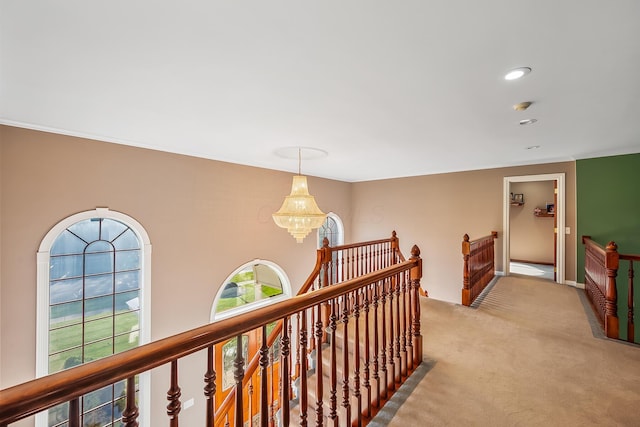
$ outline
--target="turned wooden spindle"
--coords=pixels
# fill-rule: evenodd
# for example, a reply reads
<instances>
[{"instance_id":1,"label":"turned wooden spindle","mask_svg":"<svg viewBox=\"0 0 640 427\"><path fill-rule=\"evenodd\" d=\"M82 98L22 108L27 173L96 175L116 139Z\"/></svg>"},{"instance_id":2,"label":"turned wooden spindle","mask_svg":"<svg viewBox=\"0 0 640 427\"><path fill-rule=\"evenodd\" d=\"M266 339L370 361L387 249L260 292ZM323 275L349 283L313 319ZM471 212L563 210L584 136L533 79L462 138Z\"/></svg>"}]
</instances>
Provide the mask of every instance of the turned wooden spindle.
<instances>
[{"instance_id":1,"label":"turned wooden spindle","mask_svg":"<svg viewBox=\"0 0 640 427\"><path fill-rule=\"evenodd\" d=\"M323 423L323 372L322 349L323 338L324 332L323 321L320 320L321 310L321 305L317 305L316 308L318 316L318 320L315 325L315 331L314 331L316 346L316 350L315 354L316 360L315 364L316 374L316 394L317 398L316 403L316 427L322 427Z\"/></svg>"},{"instance_id":2,"label":"turned wooden spindle","mask_svg":"<svg viewBox=\"0 0 640 427\"><path fill-rule=\"evenodd\" d=\"M366 395L366 404L365 414L366 418L371 418L371 406L372 402L370 378L370 328L369 323L370 301L370 287L366 287L363 293L363 300L364 322L365 327L364 334L364 357L363 380L363 385Z\"/></svg>"},{"instance_id":3,"label":"turned wooden spindle","mask_svg":"<svg viewBox=\"0 0 640 427\"><path fill-rule=\"evenodd\" d=\"M634 312L634 273L633 260L631 259L629 260L628 281L628 310L627 333L627 342L635 342Z\"/></svg>"},{"instance_id":4,"label":"turned wooden spindle","mask_svg":"<svg viewBox=\"0 0 640 427\"><path fill-rule=\"evenodd\" d=\"M123 419L122 420L126 427L138 427L139 424L137 420L139 413L138 407L136 403L135 392L136 394L135 376L129 377L126 381L126 406L124 411L122 415Z\"/></svg>"},{"instance_id":5,"label":"turned wooden spindle","mask_svg":"<svg viewBox=\"0 0 640 427\"><path fill-rule=\"evenodd\" d=\"M354 302L353 307L354 329L354 355L353 359L354 361L353 384L353 394L356 399L356 404L357 414L362 414L362 399L360 385L360 333L359 318L360 314L359 291L355 291L353 296ZM360 415L357 419L357 426L360 427L362 424Z\"/></svg>"},{"instance_id":6,"label":"turned wooden spindle","mask_svg":"<svg viewBox=\"0 0 640 427\"><path fill-rule=\"evenodd\" d=\"M420 295L419 291L420 287L420 281L422 277L422 260L420 257L420 250L417 245L413 245L411 252L411 260L417 261L417 266L411 268L410 273L411 281L413 289L412 295L413 303L413 320L412 318L413 325L412 329L413 337L413 363L415 367L420 364L422 360L422 340L420 320L420 304L419 299Z\"/></svg>"},{"instance_id":7,"label":"turned wooden spindle","mask_svg":"<svg viewBox=\"0 0 640 427\"><path fill-rule=\"evenodd\" d=\"M263 324L261 333L262 337L262 344L260 348L260 359L259 363L260 367L260 417L261 427L268 427L268 380L267 369L269 365L269 348L267 345L267 332L266 325ZM252 407L250 403L249 407Z\"/></svg>"},{"instance_id":8,"label":"turned wooden spindle","mask_svg":"<svg viewBox=\"0 0 640 427\"><path fill-rule=\"evenodd\" d=\"M174 359L171 363L171 370L170 379L171 383L170 388L167 393L167 400L170 402L167 406L167 412L170 422L170 427L178 427L179 423L178 416L181 410L181 404L180 400L181 394L181 390L178 384L178 361Z\"/></svg>"},{"instance_id":9,"label":"turned wooden spindle","mask_svg":"<svg viewBox=\"0 0 640 427\"><path fill-rule=\"evenodd\" d=\"M69 419L68 423L69 427L80 427L80 398L73 398L69 403Z\"/></svg>"},{"instance_id":10,"label":"turned wooden spindle","mask_svg":"<svg viewBox=\"0 0 640 427\"><path fill-rule=\"evenodd\" d=\"M299 315L299 357L301 360L302 366L302 370L299 378L300 382L299 398L300 414L300 427L307 427L307 379L308 375L306 362L307 358L307 314L304 309Z\"/></svg>"},{"instance_id":11,"label":"turned wooden spindle","mask_svg":"<svg viewBox=\"0 0 640 427\"><path fill-rule=\"evenodd\" d=\"M244 405L243 398L243 388L242 388L244 376L243 338L241 334L236 337L236 353L234 363L235 398L235 407L234 411L235 415L235 426L242 426L244 421L243 418Z\"/></svg>"},{"instance_id":12,"label":"turned wooden spindle","mask_svg":"<svg viewBox=\"0 0 640 427\"><path fill-rule=\"evenodd\" d=\"M290 370L290 335L289 328L290 324L288 316L283 319L282 337L281 342L281 373L280 375L282 386L280 390L281 396L282 421L284 426L289 426L289 408L291 375Z\"/></svg>"},{"instance_id":13,"label":"turned wooden spindle","mask_svg":"<svg viewBox=\"0 0 640 427\"><path fill-rule=\"evenodd\" d=\"M214 369L214 346L209 346L207 349L207 370L205 374L204 381L205 383L204 392L206 400L206 427L212 427L215 425L215 404L216 382L216 373Z\"/></svg>"}]
</instances>

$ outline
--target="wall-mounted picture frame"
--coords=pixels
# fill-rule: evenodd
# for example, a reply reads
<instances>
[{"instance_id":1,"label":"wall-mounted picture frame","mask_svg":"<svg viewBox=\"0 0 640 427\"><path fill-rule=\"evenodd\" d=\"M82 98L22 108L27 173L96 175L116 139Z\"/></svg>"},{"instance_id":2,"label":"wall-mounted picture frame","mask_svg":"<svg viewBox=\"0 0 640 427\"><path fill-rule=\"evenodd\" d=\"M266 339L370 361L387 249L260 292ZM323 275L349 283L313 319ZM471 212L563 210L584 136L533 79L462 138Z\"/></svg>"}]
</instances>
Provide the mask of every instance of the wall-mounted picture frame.
<instances>
[{"instance_id":1,"label":"wall-mounted picture frame","mask_svg":"<svg viewBox=\"0 0 640 427\"><path fill-rule=\"evenodd\" d=\"M546 209L548 213L555 213L555 204L551 203L547 203L546 205Z\"/></svg>"},{"instance_id":2,"label":"wall-mounted picture frame","mask_svg":"<svg viewBox=\"0 0 640 427\"><path fill-rule=\"evenodd\" d=\"M519 193L515 194L513 194L513 199L512 197L513 202L520 203L524 203L524 199L523 194Z\"/></svg>"}]
</instances>

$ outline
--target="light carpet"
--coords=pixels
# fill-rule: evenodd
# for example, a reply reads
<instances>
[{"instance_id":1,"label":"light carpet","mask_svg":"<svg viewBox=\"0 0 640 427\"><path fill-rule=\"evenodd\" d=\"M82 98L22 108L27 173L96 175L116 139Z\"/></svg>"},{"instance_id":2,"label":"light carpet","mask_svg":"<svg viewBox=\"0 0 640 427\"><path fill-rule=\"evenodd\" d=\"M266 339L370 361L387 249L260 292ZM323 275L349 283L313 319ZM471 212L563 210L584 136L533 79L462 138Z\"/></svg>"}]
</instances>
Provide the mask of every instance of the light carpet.
<instances>
[{"instance_id":1,"label":"light carpet","mask_svg":"<svg viewBox=\"0 0 640 427\"><path fill-rule=\"evenodd\" d=\"M640 347L602 338L602 334L592 332L593 315L586 310L581 290L538 279L511 276L499 278L475 309L426 298L421 299L421 318L424 341L424 363L400 389L369 425L376 426L640 426Z\"/></svg>"}]
</instances>

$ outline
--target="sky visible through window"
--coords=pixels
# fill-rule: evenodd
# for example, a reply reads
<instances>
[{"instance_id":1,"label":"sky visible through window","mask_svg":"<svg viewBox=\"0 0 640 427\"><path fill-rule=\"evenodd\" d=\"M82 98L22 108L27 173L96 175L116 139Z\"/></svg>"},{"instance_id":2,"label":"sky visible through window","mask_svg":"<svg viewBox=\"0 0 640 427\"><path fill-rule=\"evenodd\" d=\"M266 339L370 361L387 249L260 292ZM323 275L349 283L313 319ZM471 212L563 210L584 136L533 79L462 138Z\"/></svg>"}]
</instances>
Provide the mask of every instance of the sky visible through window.
<instances>
[{"instance_id":1,"label":"sky visible through window","mask_svg":"<svg viewBox=\"0 0 640 427\"><path fill-rule=\"evenodd\" d=\"M95 218L78 222L64 230L55 241L50 251L49 292L49 374L136 347L139 343L140 321L141 244L137 236L131 228L121 222L105 218ZM103 426L119 420L124 409L124 386L122 382L85 395L82 400L83 427ZM49 426L65 425L67 414L66 405L49 410Z\"/></svg>"}]
</instances>

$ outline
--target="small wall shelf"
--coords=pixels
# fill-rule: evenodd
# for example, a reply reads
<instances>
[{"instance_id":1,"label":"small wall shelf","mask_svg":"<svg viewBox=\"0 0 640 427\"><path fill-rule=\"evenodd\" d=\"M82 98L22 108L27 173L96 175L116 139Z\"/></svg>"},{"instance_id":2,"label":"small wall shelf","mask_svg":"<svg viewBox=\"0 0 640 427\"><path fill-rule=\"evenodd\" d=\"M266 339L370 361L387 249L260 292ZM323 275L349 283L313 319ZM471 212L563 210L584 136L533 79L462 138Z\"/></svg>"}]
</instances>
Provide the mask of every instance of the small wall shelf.
<instances>
[{"instance_id":1,"label":"small wall shelf","mask_svg":"<svg viewBox=\"0 0 640 427\"><path fill-rule=\"evenodd\" d=\"M524 204L524 202L517 202L512 200L511 202L510 200L510 205L513 206L523 206Z\"/></svg>"},{"instance_id":2,"label":"small wall shelf","mask_svg":"<svg viewBox=\"0 0 640 427\"><path fill-rule=\"evenodd\" d=\"M554 217L556 213L543 211L539 212L535 212L534 210L534 216L539 217Z\"/></svg>"}]
</instances>

